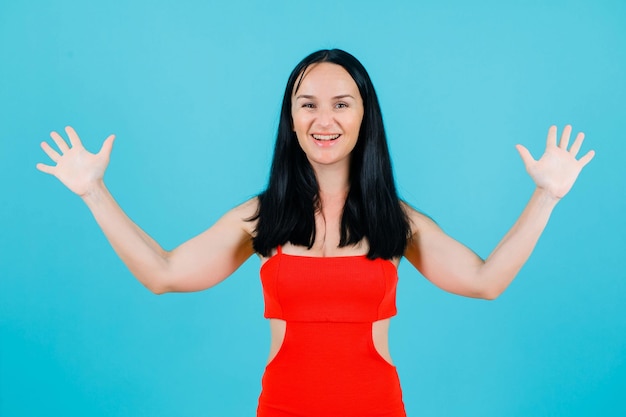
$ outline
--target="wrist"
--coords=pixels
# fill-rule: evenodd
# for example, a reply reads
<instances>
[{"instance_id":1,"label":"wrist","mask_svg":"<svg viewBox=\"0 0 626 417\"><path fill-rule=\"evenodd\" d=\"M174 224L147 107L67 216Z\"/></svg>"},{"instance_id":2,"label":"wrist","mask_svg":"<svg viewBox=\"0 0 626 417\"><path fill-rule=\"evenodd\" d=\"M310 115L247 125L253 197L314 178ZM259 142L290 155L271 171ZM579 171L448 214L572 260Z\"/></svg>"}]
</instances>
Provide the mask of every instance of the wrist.
<instances>
[{"instance_id":1,"label":"wrist","mask_svg":"<svg viewBox=\"0 0 626 417\"><path fill-rule=\"evenodd\" d=\"M96 180L86 188L85 192L80 195L80 196L88 205L90 202L94 202L100 199L102 195L106 192L106 187L104 183L103 179Z\"/></svg>"},{"instance_id":2,"label":"wrist","mask_svg":"<svg viewBox=\"0 0 626 417\"><path fill-rule=\"evenodd\" d=\"M546 205L554 206L562 199L549 191L541 187L537 187L534 192L533 196Z\"/></svg>"}]
</instances>

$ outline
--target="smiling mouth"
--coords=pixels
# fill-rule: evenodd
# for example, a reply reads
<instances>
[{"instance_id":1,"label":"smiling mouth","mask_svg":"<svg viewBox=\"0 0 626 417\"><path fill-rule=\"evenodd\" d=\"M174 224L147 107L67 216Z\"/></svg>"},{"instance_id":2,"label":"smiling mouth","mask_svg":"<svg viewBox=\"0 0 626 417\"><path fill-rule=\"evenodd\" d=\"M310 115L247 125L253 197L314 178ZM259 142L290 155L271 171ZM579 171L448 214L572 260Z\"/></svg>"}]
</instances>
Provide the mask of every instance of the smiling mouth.
<instances>
[{"instance_id":1,"label":"smiling mouth","mask_svg":"<svg viewBox=\"0 0 626 417\"><path fill-rule=\"evenodd\" d=\"M312 136L315 140L322 141L332 141L337 139L342 135L338 134L330 134L326 135L322 134L313 134Z\"/></svg>"}]
</instances>

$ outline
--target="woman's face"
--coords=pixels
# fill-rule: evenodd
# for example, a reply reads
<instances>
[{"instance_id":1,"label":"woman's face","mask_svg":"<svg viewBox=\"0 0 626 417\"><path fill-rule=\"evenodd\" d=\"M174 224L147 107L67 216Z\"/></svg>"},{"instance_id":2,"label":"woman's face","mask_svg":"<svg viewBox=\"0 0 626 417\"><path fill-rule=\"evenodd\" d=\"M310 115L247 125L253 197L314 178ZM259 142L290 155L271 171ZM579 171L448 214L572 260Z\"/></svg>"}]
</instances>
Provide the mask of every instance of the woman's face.
<instances>
[{"instance_id":1,"label":"woman's face","mask_svg":"<svg viewBox=\"0 0 626 417\"><path fill-rule=\"evenodd\" d=\"M356 84L347 71L340 65L324 62L310 66L306 71L298 89L292 96L292 111L293 127L299 143L312 165L349 164L350 155L357 141L364 111L362 99Z\"/></svg>"}]
</instances>

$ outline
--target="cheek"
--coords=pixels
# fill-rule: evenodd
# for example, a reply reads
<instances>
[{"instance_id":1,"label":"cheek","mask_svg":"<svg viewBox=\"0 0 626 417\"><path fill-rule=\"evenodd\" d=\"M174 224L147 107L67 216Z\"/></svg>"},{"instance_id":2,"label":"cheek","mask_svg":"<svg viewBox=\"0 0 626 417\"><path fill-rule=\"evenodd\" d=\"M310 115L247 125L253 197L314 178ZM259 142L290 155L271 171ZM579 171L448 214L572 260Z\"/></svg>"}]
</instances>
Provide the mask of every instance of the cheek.
<instances>
[{"instance_id":1,"label":"cheek","mask_svg":"<svg viewBox=\"0 0 626 417\"><path fill-rule=\"evenodd\" d=\"M301 146L304 141L304 133L298 131L294 131L294 136L295 138Z\"/></svg>"},{"instance_id":2,"label":"cheek","mask_svg":"<svg viewBox=\"0 0 626 417\"><path fill-rule=\"evenodd\" d=\"M306 122L302 116L297 114L298 113L294 114L292 112L292 123L293 131L297 132L306 129Z\"/></svg>"},{"instance_id":3,"label":"cheek","mask_svg":"<svg viewBox=\"0 0 626 417\"><path fill-rule=\"evenodd\" d=\"M362 125L362 118L355 118L355 120L351 123L350 128L354 133L358 138Z\"/></svg>"},{"instance_id":4,"label":"cheek","mask_svg":"<svg viewBox=\"0 0 626 417\"><path fill-rule=\"evenodd\" d=\"M306 143L307 135L307 131L302 129L302 126L298 127L298 125L294 125L293 136L293 137L298 143L301 148L303 148L304 144Z\"/></svg>"}]
</instances>

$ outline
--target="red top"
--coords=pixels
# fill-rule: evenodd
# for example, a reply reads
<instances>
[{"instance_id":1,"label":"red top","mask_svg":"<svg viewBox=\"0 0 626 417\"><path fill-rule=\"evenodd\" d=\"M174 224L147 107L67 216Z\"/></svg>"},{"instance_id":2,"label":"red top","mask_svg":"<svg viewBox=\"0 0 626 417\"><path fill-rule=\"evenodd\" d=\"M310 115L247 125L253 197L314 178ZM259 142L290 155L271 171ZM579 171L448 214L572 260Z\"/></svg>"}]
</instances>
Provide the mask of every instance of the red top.
<instances>
[{"instance_id":1,"label":"red top","mask_svg":"<svg viewBox=\"0 0 626 417\"><path fill-rule=\"evenodd\" d=\"M395 302L398 277L396 267L391 261L380 259L371 260L364 256L324 257L314 257L284 254L279 246L275 255L266 261L260 271L265 303L265 317L290 321L313 322L371 322L392 317L397 313Z\"/></svg>"}]
</instances>

